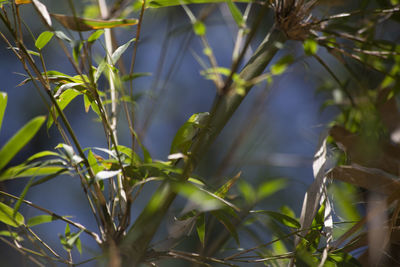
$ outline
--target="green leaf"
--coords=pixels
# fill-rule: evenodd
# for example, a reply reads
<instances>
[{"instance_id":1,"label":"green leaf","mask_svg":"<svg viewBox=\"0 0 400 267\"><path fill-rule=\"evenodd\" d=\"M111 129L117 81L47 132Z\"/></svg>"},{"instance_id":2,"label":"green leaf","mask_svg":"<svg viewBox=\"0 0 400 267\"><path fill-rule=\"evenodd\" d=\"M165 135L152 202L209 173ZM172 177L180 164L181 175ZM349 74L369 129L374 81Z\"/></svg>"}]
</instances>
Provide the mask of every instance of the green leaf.
<instances>
[{"instance_id":1,"label":"green leaf","mask_svg":"<svg viewBox=\"0 0 400 267\"><path fill-rule=\"evenodd\" d=\"M35 43L36 48L38 48L40 50L45 47L47 43L51 40L54 35L54 33L53 32L45 31L40 34Z\"/></svg>"},{"instance_id":2,"label":"green leaf","mask_svg":"<svg viewBox=\"0 0 400 267\"><path fill-rule=\"evenodd\" d=\"M274 180L263 183L258 187L257 192L257 200L260 200L267 197L284 188L285 188L286 184L286 180L284 179L277 179L275 180Z\"/></svg>"},{"instance_id":3,"label":"green leaf","mask_svg":"<svg viewBox=\"0 0 400 267\"><path fill-rule=\"evenodd\" d=\"M13 217L14 209L1 202L0 203L0 221L8 225L13 227L17 227L23 225L24 223L24 218L18 211Z\"/></svg>"},{"instance_id":4,"label":"green leaf","mask_svg":"<svg viewBox=\"0 0 400 267\"><path fill-rule=\"evenodd\" d=\"M24 200L27 193L31 186L34 179L34 177L31 177L27 184L25 186L22 193L21 194L18 199L18 200L14 206L13 216L15 216L17 213L23 201Z\"/></svg>"},{"instance_id":5,"label":"green leaf","mask_svg":"<svg viewBox=\"0 0 400 267\"><path fill-rule=\"evenodd\" d=\"M243 17L241 12L238 8L233 2L232 0L227 0L227 4L231 13L233 18L238 26L239 27L243 27L245 25Z\"/></svg>"},{"instance_id":6,"label":"green leaf","mask_svg":"<svg viewBox=\"0 0 400 267\"><path fill-rule=\"evenodd\" d=\"M61 110L64 110L67 106L74 98L82 93L77 90L73 89L68 89L62 93L57 100L59 106ZM49 129L52 125L54 121L52 116L50 114L47 123L47 129ZM52 113L53 111L56 118L58 117L58 113L56 112L55 108L52 108ZM71 84L75 86L77 85L75 84Z\"/></svg>"},{"instance_id":7,"label":"green leaf","mask_svg":"<svg viewBox=\"0 0 400 267\"><path fill-rule=\"evenodd\" d=\"M284 214L279 213L277 212L262 210L254 210L256 211L251 211L251 213L256 214L263 214L267 215L286 226L293 228L299 229L301 226L299 222L295 219Z\"/></svg>"},{"instance_id":8,"label":"green leaf","mask_svg":"<svg viewBox=\"0 0 400 267\"><path fill-rule=\"evenodd\" d=\"M29 219L27 223L28 226L31 227L42 224L51 222L57 220L58 220L58 218L54 216L50 215L38 215L40 216L36 216Z\"/></svg>"},{"instance_id":9,"label":"green leaf","mask_svg":"<svg viewBox=\"0 0 400 267\"><path fill-rule=\"evenodd\" d=\"M205 237L205 229L206 225L204 212L198 216L196 224L196 228L199 239L203 247L204 247Z\"/></svg>"},{"instance_id":10,"label":"green leaf","mask_svg":"<svg viewBox=\"0 0 400 267\"><path fill-rule=\"evenodd\" d=\"M102 36L104 34L104 30L96 30L95 32L90 35L87 41L90 43L92 43Z\"/></svg>"},{"instance_id":11,"label":"green leaf","mask_svg":"<svg viewBox=\"0 0 400 267\"><path fill-rule=\"evenodd\" d=\"M41 127L45 120L45 116L40 116L35 118L30 121L13 136L3 147L0 151L0 170L4 168L15 155L29 142Z\"/></svg>"},{"instance_id":12,"label":"green leaf","mask_svg":"<svg viewBox=\"0 0 400 267\"><path fill-rule=\"evenodd\" d=\"M18 232L9 231L5 230L1 231L0 232L0 236L4 236L13 238L14 239L15 239L20 242L23 241L23 237L19 236L18 233Z\"/></svg>"},{"instance_id":13,"label":"green leaf","mask_svg":"<svg viewBox=\"0 0 400 267\"><path fill-rule=\"evenodd\" d=\"M28 158L27 161L28 162L32 161L39 158L50 156L61 156L57 153L52 151L45 150L47 151L43 151L36 153Z\"/></svg>"},{"instance_id":14,"label":"green leaf","mask_svg":"<svg viewBox=\"0 0 400 267\"><path fill-rule=\"evenodd\" d=\"M121 80L125 82L128 81L133 80L137 78L146 76L150 76L153 74L149 72L136 72L138 73L133 73L129 75L125 75L121 77Z\"/></svg>"},{"instance_id":15,"label":"green leaf","mask_svg":"<svg viewBox=\"0 0 400 267\"><path fill-rule=\"evenodd\" d=\"M111 20L107 20L89 19L70 16L59 14L51 14L52 17L62 24L65 28L70 29L76 31L87 31L108 28L112 28L124 26L128 26L137 24L138 20L136 19L131 19Z\"/></svg>"},{"instance_id":16,"label":"green leaf","mask_svg":"<svg viewBox=\"0 0 400 267\"><path fill-rule=\"evenodd\" d=\"M7 93L3 92L0 92L0 131L1 129L2 123L5 111L7 104L7 97L8 99Z\"/></svg>"},{"instance_id":17,"label":"green leaf","mask_svg":"<svg viewBox=\"0 0 400 267\"><path fill-rule=\"evenodd\" d=\"M128 42L123 45L119 46L113 53L111 57L111 61L113 65L115 65L124 52L125 52L131 43L136 40L136 38L132 38L132 39L128 41Z\"/></svg>"},{"instance_id":18,"label":"green leaf","mask_svg":"<svg viewBox=\"0 0 400 267\"><path fill-rule=\"evenodd\" d=\"M143 153L144 161L144 163L151 163L152 161L151 155L150 154L146 147L142 144L137 135L135 131L133 131L133 133Z\"/></svg>"},{"instance_id":19,"label":"green leaf","mask_svg":"<svg viewBox=\"0 0 400 267\"><path fill-rule=\"evenodd\" d=\"M309 39L308 39L303 42L303 47L306 55L311 56L316 54L318 50L318 44L315 40Z\"/></svg>"},{"instance_id":20,"label":"green leaf","mask_svg":"<svg viewBox=\"0 0 400 267\"><path fill-rule=\"evenodd\" d=\"M64 167L52 166L36 167L32 167L28 165L17 165L19 166L12 167L7 169L3 172L0 175L0 181L3 181L18 178L35 176L35 177L48 175L59 174L60 174L69 170L68 169Z\"/></svg>"},{"instance_id":21,"label":"green leaf","mask_svg":"<svg viewBox=\"0 0 400 267\"><path fill-rule=\"evenodd\" d=\"M252 205L253 204L257 201L256 200L257 195L254 189L250 184L243 180L241 180L238 184L238 188L241 193L248 204Z\"/></svg>"},{"instance_id":22,"label":"green leaf","mask_svg":"<svg viewBox=\"0 0 400 267\"><path fill-rule=\"evenodd\" d=\"M212 211L211 214L215 217L216 217L219 222L224 225L224 226L229 232L239 246L239 243L240 245L239 238L237 231L237 228L232 222L229 218L227 218L223 212L224 211Z\"/></svg>"},{"instance_id":23,"label":"green leaf","mask_svg":"<svg viewBox=\"0 0 400 267\"><path fill-rule=\"evenodd\" d=\"M226 0L149 0L147 4L148 7L153 8L158 8L162 7L175 6L183 4L196 4L215 3L219 3L226 2ZM233 0L233 2L237 2L248 3L254 1L252 0Z\"/></svg>"},{"instance_id":24,"label":"green leaf","mask_svg":"<svg viewBox=\"0 0 400 267\"><path fill-rule=\"evenodd\" d=\"M172 154L180 152L186 155L194 139L197 134L199 129L203 128L209 117L209 112L203 112L201 113L196 113L191 116L179 129L176 134L171 144L170 154Z\"/></svg>"},{"instance_id":25,"label":"green leaf","mask_svg":"<svg viewBox=\"0 0 400 267\"><path fill-rule=\"evenodd\" d=\"M286 55L277 62L271 66L271 74L274 75L280 75L285 72L287 68L294 60L293 56L291 55Z\"/></svg>"}]
</instances>

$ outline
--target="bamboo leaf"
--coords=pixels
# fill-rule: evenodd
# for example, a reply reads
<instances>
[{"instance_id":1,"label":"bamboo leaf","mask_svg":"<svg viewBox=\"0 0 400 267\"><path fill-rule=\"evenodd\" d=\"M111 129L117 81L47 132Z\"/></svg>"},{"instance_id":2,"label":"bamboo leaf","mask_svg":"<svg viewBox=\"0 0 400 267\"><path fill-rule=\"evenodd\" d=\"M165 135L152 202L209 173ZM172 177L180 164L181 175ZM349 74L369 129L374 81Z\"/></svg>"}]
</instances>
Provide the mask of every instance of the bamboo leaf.
<instances>
[{"instance_id":1,"label":"bamboo leaf","mask_svg":"<svg viewBox=\"0 0 400 267\"><path fill-rule=\"evenodd\" d=\"M90 43L92 43L102 36L104 34L104 30L101 29L96 31L90 35L87 41Z\"/></svg>"},{"instance_id":2,"label":"bamboo leaf","mask_svg":"<svg viewBox=\"0 0 400 267\"><path fill-rule=\"evenodd\" d=\"M8 98L7 93L3 92L0 92L0 131L1 129L2 123L5 111L7 104L7 100Z\"/></svg>"},{"instance_id":3,"label":"bamboo leaf","mask_svg":"<svg viewBox=\"0 0 400 267\"><path fill-rule=\"evenodd\" d=\"M254 210L256 211L251 211L251 213L256 214L264 214L271 217L272 218L286 226L293 228L299 229L301 226L299 222L295 219L291 217L281 213L271 211L263 210Z\"/></svg>"},{"instance_id":4,"label":"bamboo leaf","mask_svg":"<svg viewBox=\"0 0 400 267\"><path fill-rule=\"evenodd\" d=\"M77 90L73 89L68 89L66 88L70 88L74 86L78 86L80 84L74 83L68 83L70 84L66 84L64 88L66 89L65 91L61 93L61 94L57 100L59 106L61 110L64 110L67 106L74 98L82 93ZM49 129L52 125L54 121L53 116L49 115L49 117L47 123L47 129ZM58 113L56 112L54 108L52 108L52 113L53 111L56 118L58 117ZM61 91L61 86L60 89Z\"/></svg>"},{"instance_id":5,"label":"bamboo leaf","mask_svg":"<svg viewBox=\"0 0 400 267\"><path fill-rule=\"evenodd\" d=\"M40 50L51 40L54 35L54 33L53 32L45 31L40 34L35 43L36 48L38 48Z\"/></svg>"},{"instance_id":6,"label":"bamboo leaf","mask_svg":"<svg viewBox=\"0 0 400 267\"><path fill-rule=\"evenodd\" d=\"M41 176L57 174L60 174L68 171L68 169L64 167L52 166L36 167L32 167L24 165L17 165L19 166L12 167L7 169L3 172L0 175L0 181L3 181L18 178L36 176L36 177Z\"/></svg>"},{"instance_id":7,"label":"bamboo leaf","mask_svg":"<svg viewBox=\"0 0 400 267\"><path fill-rule=\"evenodd\" d=\"M41 15L48 25L48 26L52 26L52 23L49 12L48 13L47 7L38 0L32 0L34 5L37 9L38 11Z\"/></svg>"},{"instance_id":8,"label":"bamboo leaf","mask_svg":"<svg viewBox=\"0 0 400 267\"><path fill-rule=\"evenodd\" d=\"M245 25L244 20L244 19L240 10L239 9L232 0L228 0L227 3L228 6L233 18L238 26L238 27L242 27Z\"/></svg>"},{"instance_id":9,"label":"bamboo leaf","mask_svg":"<svg viewBox=\"0 0 400 267\"><path fill-rule=\"evenodd\" d=\"M41 127L45 120L45 116L40 116L35 118L30 121L11 138L3 147L0 151L0 170L5 167L14 156L29 142Z\"/></svg>"},{"instance_id":10,"label":"bamboo leaf","mask_svg":"<svg viewBox=\"0 0 400 267\"><path fill-rule=\"evenodd\" d=\"M27 224L30 228L31 227L42 224L51 222L57 220L58 220L58 218L54 216L50 215L39 215L34 217L33 217L28 220Z\"/></svg>"},{"instance_id":11,"label":"bamboo leaf","mask_svg":"<svg viewBox=\"0 0 400 267\"><path fill-rule=\"evenodd\" d=\"M147 5L148 7L153 8L158 8L162 7L175 6L183 4L196 4L215 3L219 3L226 2L226 0L150 0ZM254 1L252 0L232 0L232 2L237 2L248 3Z\"/></svg>"},{"instance_id":12,"label":"bamboo leaf","mask_svg":"<svg viewBox=\"0 0 400 267\"><path fill-rule=\"evenodd\" d=\"M203 247L204 247L205 238L205 234L206 226L205 217L204 213L203 213L198 216L196 224L196 228L199 239Z\"/></svg>"},{"instance_id":13,"label":"bamboo leaf","mask_svg":"<svg viewBox=\"0 0 400 267\"><path fill-rule=\"evenodd\" d=\"M13 217L14 209L1 202L0 203L0 221L8 225L13 227L17 227L23 225L24 223L24 217L18 211Z\"/></svg>"},{"instance_id":14,"label":"bamboo leaf","mask_svg":"<svg viewBox=\"0 0 400 267\"><path fill-rule=\"evenodd\" d=\"M123 45L119 46L113 53L111 57L111 61L114 66L116 63L124 52L125 52L131 43L136 40L136 38L132 38L132 39L128 41L128 42Z\"/></svg>"},{"instance_id":15,"label":"bamboo leaf","mask_svg":"<svg viewBox=\"0 0 400 267\"><path fill-rule=\"evenodd\" d=\"M87 31L108 28L112 28L124 26L129 26L137 24L138 20L136 19L132 19L110 20L88 19L77 17L70 16L59 14L51 14L52 17L62 24L65 28L76 31Z\"/></svg>"}]
</instances>

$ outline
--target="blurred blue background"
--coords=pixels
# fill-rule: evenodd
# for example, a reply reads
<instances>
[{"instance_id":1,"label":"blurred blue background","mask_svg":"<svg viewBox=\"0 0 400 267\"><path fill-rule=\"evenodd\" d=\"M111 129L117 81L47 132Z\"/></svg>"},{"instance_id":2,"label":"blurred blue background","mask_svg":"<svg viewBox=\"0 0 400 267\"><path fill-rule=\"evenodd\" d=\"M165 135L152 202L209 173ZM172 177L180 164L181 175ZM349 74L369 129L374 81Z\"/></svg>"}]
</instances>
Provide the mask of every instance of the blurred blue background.
<instances>
[{"instance_id":1,"label":"blurred blue background","mask_svg":"<svg viewBox=\"0 0 400 267\"><path fill-rule=\"evenodd\" d=\"M242 104L209 152L196 173L202 175L205 179L228 178L241 171L243 178L255 185L276 177L285 177L289 180L288 187L260 204L263 209L275 210L284 205L292 207L298 216L305 191L313 179L311 166L313 156L321 133L336 113L332 108L322 110L321 106L328 96L315 91L329 78L326 72L314 61L302 57L302 45L298 42L289 42L286 48L277 55L276 59L288 53L295 55L297 60L283 75L275 78L272 84L262 84L254 88ZM206 60L202 53L203 48L199 39L192 35L188 18L181 8L169 8L161 10L148 10L145 15L135 68L135 72L152 72L152 76L140 78L134 81L134 91L143 93L137 104L137 122L139 133L143 126L148 112L154 108L154 113L147 132L142 136L142 140L154 159L167 160L171 142L178 128L194 113L208 111L215 95L215 88L212 82L199 75L202 68L195 58L195 54ZM29 83L20 87L15 87L25 78L17 73L25 73L22 67L5 43L0 41L0 90L8 93L8 103L0 137L0 147L20 128L33 117L48 114L36 89ZM61 176L31 190L25 198L60 215L71 215L72 219L95 231L96 226L77 177ZM220 66L230 67L234 39L236 35L234 23L225 5L220 5L206 21L208 39ZM93 112L84 113L83 99L77 98L65 111L83 147L107 147L101 124L95 121L96 117ZM47 149L52 150L62 140L54 126L48 131L44 128L17 156L10 165L19 164L33 153ZM46 63L49 70L57 70L72 75L73 69L54 40L44 50ZM37 233L43 235L50 245L62 251L57 235L64 233L65 223L59 221L35 227ZM27 5L21 7L22 15L37 37L43 29L31 7ZM245 140L232 157L231 165L218 171L235 138L244 131ZM96 254L99 250L91 239L82 234L82 242L85 253L82 257L74 251L74 259L78 262ZM1 244L0 259L9 259L10 263L0 262L0 266L12 266L16 262L21 262L18 252ZM119 140L122 145L130 146L130 136L123 113L120 108ZM0 184L3 190L19 195L27 179L22 179ZM52 13L70 13L66 1L43 1ZM135 36L136 27L114 30L120 45ZM156 89L161 94L156 99L149 90L154 86L158 63L163 55L165 60ZM270 16L264 23L251 47L254 50L269 28ZM143 197L133 212L133 216L137 215L145 200L151 193L154 187L146 185ZM26 218L42 213L23 205L22 212ZM132 48L123 55L125 65L129 67ZM202 6L189 6L196 15L201 10ZM35 47L27 34L25 38L29 47ZM106 91L108 85L104 79L101 84ZM101 45L94 50L103 55ZM0 31L7 32L2 25ZM256 116L253 124L248 123ZM168 35L168 45L164 45Z\"/></svg>"}]
</instances>

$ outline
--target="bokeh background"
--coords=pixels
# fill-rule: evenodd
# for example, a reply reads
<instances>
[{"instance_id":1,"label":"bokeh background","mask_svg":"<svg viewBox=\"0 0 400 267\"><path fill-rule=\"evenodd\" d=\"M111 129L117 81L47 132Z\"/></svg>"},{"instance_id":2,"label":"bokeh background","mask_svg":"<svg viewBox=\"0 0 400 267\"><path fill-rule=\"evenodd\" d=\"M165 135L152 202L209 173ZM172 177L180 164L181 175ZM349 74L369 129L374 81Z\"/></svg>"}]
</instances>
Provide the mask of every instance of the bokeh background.
<instances>
[{"instance_id":1,"label":"bokeh background","mask_svg":"<svg viewBox=\"0 0 400 267\"><path fill-rule=\"evenodd\" d=\"M283 177L288 179L288 187L262 202L261 208L275 210L284 205L289 206L299 215L304 193L313 179L312 170L312 159L321 135L337 112L333 107L323 108L323 104L332 95L320 89L332 80L316 61L304 57L301 42L289 42L276 58L291 53L297 60L283 75L274 78L273 84L262 84L254 88L242 104L200 165L196 173L207 179L229 178L242 171L242 178L255 185L272 178ZM202 67L196 60L197 55L206 60L200 40L192 33L189 19L181 7L154 10L148 10L145 14L135 68L135 72L151 72L152 76L142 77L134 81L134 90L139 96L136 109L138 130L142 135L142 140L154 159L167 160L171 142L178 128L194 113L208 111L215 95L215 87L211 81L204 79L200 73ZM30 84L16 87L24 78L20 73L24 72L21 65L4 42L0 40L0 90L8 93L8 103L0 137L0 147L21 127L32 118L38 115L46 115L47 111L36 89ZM95 231L96 226L77 178L69 176L61 176L38 187L33 187L25 198L61 215L71 215L74 220ZM237 28L227 9L227 5L218 5L206 21L208 39L220 66L230 67L233 47ZM83 147L106 147L106 140L101 126L93 112L84 113L83 99L77 97L65 111ZM33 153L47 149L51 150L62 141L55 127L48 130L43 127L40 132L17 156L9 165L19 164ZM44 50L47 68L73 75L73 70L54 39ZM43 235L50 245L62 251L57 235L64 233L65 223L56 222L37 226L37 233ZM0 266L15 266L24 262L17 251L0 244ZM21 6L21 13L36 37L44 30L34 11L29 5ZM75 251L73 255L76 262L95 255L99 251L94 242L81 235L84 252L82 256ZM51 13L71 14L67 1L43 1ZM122 145L130 146L130 136L123 113L120 108L119 140ZM26 178L1 184L1 189L17 195L21 194ZM251 46L254 50L271 26L273 12L270 11ZM136 27L114 30L118 41L121 45L134 37ZM345 75L336 61L331 58L321 49L319 53L339 76ZM156 185L145 186L144 193L133 212L135 217ZM348 8L343 5L339 7L323 6L317 10L319 16ZM21 211L26 218L41 214L33 209L23 206ZM147 131L141 131L149 113L153 114ZM129 66L132 48L123 55L124 63ZM74 1L80 13L84 13L82 5L91 1ZM191 4L190 9L197 15L204 6ZM227 154L231 159L230 165L220 168ZM99 44L95 50L100 56L105 54ZM34 47L30 37L25 35L28 46ZM250 14L250 22L257 9L256 5ZM102 79L101 86L107 91L107 83ZM243 136L241 144L235 143L239 135ZM158 68L160 60L165 60L160 72ZM244 247L247 241L245 234L241 239ZM95 266L94 262L81 266ZM2 24L0 31L7 32ZM376 31L384 37L384 31ZM238 5L244 11L245 5ZM178 204L184 200L178 199ZM134 12L133 17L139 16Z\"/></svg>"}]
</instances>

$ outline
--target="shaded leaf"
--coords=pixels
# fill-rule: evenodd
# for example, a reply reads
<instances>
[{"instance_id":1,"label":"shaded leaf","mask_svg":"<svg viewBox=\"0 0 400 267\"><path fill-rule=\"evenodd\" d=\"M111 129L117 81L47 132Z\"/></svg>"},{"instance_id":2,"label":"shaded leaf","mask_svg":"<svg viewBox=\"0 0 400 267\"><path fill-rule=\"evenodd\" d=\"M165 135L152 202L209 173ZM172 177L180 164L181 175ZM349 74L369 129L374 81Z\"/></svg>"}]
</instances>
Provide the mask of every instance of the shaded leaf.
<instances>
[{"instance_id":1,"label":"shaded leaf","mask_svg":"<svg viewBox=\"0 0 400 267\"><path fill-rule=\"evenodd\" d=\"M203 247L204 247L205 237L205 232L206 226L205 217L204 213L203 213L199 215L196 222L196 228L199 239Z\"/></svg>"},{"instance_id":2,"label":"shaded leaf","mask_svg":"<svg viewBox=\"0 0 400 267\"><path fill-rule=\"evenodd\" d=\"M251 211L251 213L256 214L264 214L271 217L272 218L286 226L293 228L299 229L301 226L299 222L295 219L287 215L280 213L271 211L261 210L253 210L255 211Z\"/></svg>"},{"instance_id":3,"label":"shaded leaf","mask_svg":"<svg viewBox=\"0 0 400 267\"><path fill-rule=\"evenodd\" d=\"M148 1L147 6L153 8L158 8L162 7L175 6L183 4L195 4L214 3L219 3L226 2L226 0L152 0ZM234 2L240 2L247 3L252 1L254 0L231 0Z\"/></svg>"},{"instance_id":4,"label":"shaded leaf","mask_svg":"<svg viewBox=\"0 0 400 267\"><path fill-rule=\"evenodd\" d=\"M286 183L286 179L276 179L274 180L265 182L258 186L257 193L257 199L260 200L269 196L281 190L286 187L287 181Z\"/></svg>"},{"instance_id":5,"label":"shaded leaf","mask_svg":"<svg viewBox=\"0 0 400 267\"><path fill-rule=\"evenodd\" d=\"M330 178L339 180L379 193L389 196L395 196L396 198L400 198L400 182L396 180L394 176L391 175L377 169L363 167L358 165L356 166L340 166L336 167L328 174Z\"/></svg>"},{"instance_id":6,"label":"shaded leaf","mask_svg":"<svg viewBox=\"0 0 400 267\"><path fill-rule=\"evenodd\" d=\"M40 116L31 120L12 137L8 141L3 147L0 151L0 170L5 167L14 156L29 142L41 127L45 120L45 116Z\"/></svg>"},{"instance_id":7,"label":"shaded leaf","mask_svg":"<svg viewBox=\"0 0 400 267\"><path fill-rule=\"evenodd\" d=\"M108 28L112 28L124 26L128 26L137 24L138 20L136 19L132 19L110 20L88 19L70 16L59 14L51 14L52 17L62 24L65 28L76 31L85 31L101 29Z\"/></svg>"}]
</instances>

